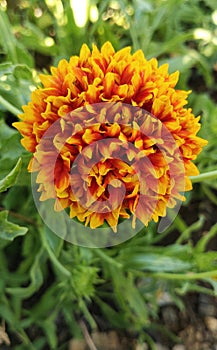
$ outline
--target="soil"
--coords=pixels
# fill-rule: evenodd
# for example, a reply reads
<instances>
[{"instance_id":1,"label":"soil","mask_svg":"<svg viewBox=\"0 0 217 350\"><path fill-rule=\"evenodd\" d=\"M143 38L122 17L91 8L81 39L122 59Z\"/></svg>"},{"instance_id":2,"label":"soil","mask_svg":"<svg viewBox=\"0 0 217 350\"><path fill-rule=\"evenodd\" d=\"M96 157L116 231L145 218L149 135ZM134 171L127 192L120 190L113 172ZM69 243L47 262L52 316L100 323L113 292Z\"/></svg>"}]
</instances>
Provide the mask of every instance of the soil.
<instances>
[{"instance_id":1,"label":"soil","mask_svg":"<svg viewBox=\"0 0 217 350\"><path fill-rule=\"evenodd\" d=\"M169 304L162 307L159 314L159 324L162 328L166 327L169 331L176 335L177 340L175 341L170 338L164 331L156 332L150 331L150 335L155 342L156 350L217 350L217 305L216 298L208 295L193 293L185 296L183 300L186 307L184 312L179 311L177 307L173 304ZM121 336L116 331L102 332L97 332L90 334L83 323L83 332L85 340L71 340L69 346L69 350L150 350L150 349L147 343L139 344L136 340L129 337Z\"/></svg>"}]
</instances>

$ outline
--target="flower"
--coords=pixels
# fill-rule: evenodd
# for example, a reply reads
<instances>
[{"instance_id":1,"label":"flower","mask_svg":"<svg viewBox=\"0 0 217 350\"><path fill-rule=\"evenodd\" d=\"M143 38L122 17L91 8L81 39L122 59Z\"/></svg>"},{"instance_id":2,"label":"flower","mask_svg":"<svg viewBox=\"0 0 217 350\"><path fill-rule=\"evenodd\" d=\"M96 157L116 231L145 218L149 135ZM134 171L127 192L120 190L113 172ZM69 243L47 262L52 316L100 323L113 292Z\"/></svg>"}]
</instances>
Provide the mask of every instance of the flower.
<instances>
[{"instance_id":1,"label":"flower","mask_svg":"<svg viewBox=\"0 0 217 350\"><path fill-rule=\"evenodd\" d=\"M70 208L70 215L94 229L106 223L115 230L120 218L128 219L133 214L133 226L137 217L146 225L153 219L157 222L160 216L165 216L167 207L174 207L178 199L183 199L181 192L192 190L192 185L189 176L198 174L198 170L193 162L207 142L196 135L200 128L199 117L195 117L191 109L185 107L190 91L176 90L179 73L168 74L168 64L160 66L155 58L148 61L140 50L131 55L130 46L116 52L110 43L106 42L100 50L94 45L91 53L87 45L83 45L79 56L72 56L69 62L62 58L57 67L51 67L51 75L40 75L43 86L33 91L31 99L27 106L23 106L24 113L18 117L22 120L13 124L23 136L22 145L34 155L29 166L29 171L38 173L37 178L42 201L52 198L56 199L55 210ZM181 185L183 177L184 187Z\"/></svg>"}]
</instances>

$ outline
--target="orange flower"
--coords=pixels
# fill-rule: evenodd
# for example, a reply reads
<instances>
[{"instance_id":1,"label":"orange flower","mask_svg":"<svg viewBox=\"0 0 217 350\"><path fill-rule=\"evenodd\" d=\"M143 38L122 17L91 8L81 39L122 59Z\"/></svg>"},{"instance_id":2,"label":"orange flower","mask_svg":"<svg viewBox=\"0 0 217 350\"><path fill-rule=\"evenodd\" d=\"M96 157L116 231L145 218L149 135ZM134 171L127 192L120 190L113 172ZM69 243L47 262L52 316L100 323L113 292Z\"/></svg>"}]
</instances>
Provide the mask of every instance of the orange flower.
<instances>
[{"instance_id":1,"label":"orange flower","mask_svg":"<svg viewBox=\"0 0 217 350\"><path fill-rule=\"evenodd\" d=\"M141 50L131 55L131 49L128 47L116 52L108 41L100 50L93 44L92 53L87 46L83 44L79 56L72 56L69 61L61 60L56 68L52 66L50 75L40 75L43 86L32 93L32 101L23 107L24 113L18 117L22 120L13 124L23 136L22 143L25 148L34 154L29 170L38 172L37 180L41 194L41 200L56 199L55 210L70 208L70 217L74 217L92 228L97 228L106 222L115 230L120 218L129 218L133 213L133 226L137 217L146 225L153 219L157 222L160 216L165 216L167 207L174 207L178 199L183 199L181 192L191 190L192 186L189 176L198 174L197 167L192 163L207 142L196 135L200 128L199 117L195 117L190 108L185 108L189 91L176 90L175 86L178 80L178 71L170 75L166 64L159 67L156 59L146 60Z\"/></svg>"}]
</instances>

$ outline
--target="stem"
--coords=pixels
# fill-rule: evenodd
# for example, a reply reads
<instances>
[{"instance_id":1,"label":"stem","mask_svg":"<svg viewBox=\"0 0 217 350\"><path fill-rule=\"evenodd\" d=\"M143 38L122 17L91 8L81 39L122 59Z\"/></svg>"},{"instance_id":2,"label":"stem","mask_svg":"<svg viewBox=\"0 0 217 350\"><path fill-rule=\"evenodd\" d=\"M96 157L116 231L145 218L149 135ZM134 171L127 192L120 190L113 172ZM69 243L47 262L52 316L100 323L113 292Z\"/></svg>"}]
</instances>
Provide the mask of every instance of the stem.
<instances>
[{"instance_id":1,"label":"stem","mask_svg":"<svg viewBox=\"0 0 217 350\"><path fill-rule=\"evenodd\" d=\"M131 271L135 273L139 276L144 277L160 278L170 280L192 280L203 279L211 277L216 277L217 275L217 270L208 271L195 273L193 272L189 272L185 274L179 274L163 272L151 273L134 270L131 269Z\"/></svg>"},{"instance_id":2,"label":"stem","mask_svg":"<svg viewBox=\"0 0 217 350\"><path fill-rule=\"evenodd\" d=\"M30 224L35 226L39 226L35 221L30 218L25 216L22 214L14 212L9 210L9 215L10 215L18 219L26 222ZM0 211L3 211L8 209L4 209L6 208L0 206Z\"/></svg>"},{"instance_id":3,"label":"stem","mask_svg":"<svg viewBox=\"0 0 217 350\"><path fill-rule=\"evenodd\" d=\"M85 324L82 320L80 323L80 324L84 337L88 346L89 346L90 350L97 350L97 349L94 343L92 338L91 337Z\"/></svg>"},{"instance_id":4,"label":"stem","mask_svg":"<svg viewBox=\"0 0 217 350\"><path fill-rule=\"evenodd\" d=\"M170 273L172 274L166 273L157 273L152 275L153 277L170 279L181 280L191 280L202 279L210 277L216 277L217 275L217 270L214 270L210 271L196 273L192 273L180 274L176 274Z\"/></svg>"},{"instance_id":5,"label":"stem","mask_svg":"<svg viewBox=\"0 0 217 350\"><path fill-rule=\"evenodd\" d=\"M13 114L17 116L18 114L22 114L22 111L18 109L6 100L1 96L0 97L0 104L6 108L6 110L7 110Z\"/></svg>"},{"instance_id":6,"label":"stem","mask_svg":"<svg viewBox=\"0 0 217 350\"><path fill-rule=\"evenodd\" d=\"M116 267L117 268L122 268L122 264L116 261L112 258L106 254L104 253L102 249L95 249L94 252L107 263Z\"/></svg>"},{"instance_id":7,"label":"stem","mask_svg":"<svg viewBox=\"0 0 217 350\"><path fill-rule=\"evenodd\" d=\"M214 238L217 233L217 224L213 225L209 232L204 236L200 239L195 248L196 252L204 252L206 248L207 245L212 238Z\"/></svg>"},{"instance_id":8,"label":"stem","mask_svg":"<svg viewBox=\"0 0 217 350\"><path fill-rule=\"evenodd\" d=\"M217 205L217 197L213 192L207 185L203 184L202 187L203 191L210 200L211 201L216 205Z\"/></svg>"},{"instance_id":9,"label":"stem","mask_svg":"<svg viewBox=\"0 0 217 350\"><path fill-rule=\"evenodd\" d=\"M85 318L89 324L91 328L92 329L96 329L97 327L96 323L94 319L90 313L87 306L84 301L85 300L81 299L78 304L81 310L82 311Z\"/></svg>"},{"instance_id":10,"label":"stem","mask_svg":"<svg viewBox=\"0 0 217 350\"><path fill-rule=\"evenodd\" d=\"M15 331L19 339L26 345L28 345L29 349L30 350L34 350L34 348L28 336L24 330L25 329L17 328L19 329L15 329Z\"/></svg>"},{"instance_id":11,"label":"stem","mask_svg":"<svg viewBox=\"0 0 217 350\"><path fill-rule=\"evenodd\" d=\"M48 254L53 264L60 273L66 277L69 278L71 277L71 275L70 271L65 268L59 261L55 254L51 248L46 238L46 236L45 232L41 232L41 235L42 243Z\"/></svg>"},{"instance_id":12,"label":"stem","mask_svg":"<svg viewBox=\"0 0 217 350\"><path fill-rule=\"evenodd\" d=\"M199 218L199 220L194 223L185 230L184 230L176 241L176 244L180 244L185 240L189 239L190 236L192 232L199 231L197 230L201 229L205 221L205 218L202 214Z\"/></svg>"},{"instance_id":13,"label":"stem","mask_svg":"<svg viewBox=\"0 0 217 350\"><path fill-rule=\"evenodd\" d=\"M205 181L215 179L217 179L217 170L213 170L213 171L208 172L201 174L200 174L196 176L191 176L190 178L192 182L192 183L196 183Z\"/></svg>"}]
</instances>

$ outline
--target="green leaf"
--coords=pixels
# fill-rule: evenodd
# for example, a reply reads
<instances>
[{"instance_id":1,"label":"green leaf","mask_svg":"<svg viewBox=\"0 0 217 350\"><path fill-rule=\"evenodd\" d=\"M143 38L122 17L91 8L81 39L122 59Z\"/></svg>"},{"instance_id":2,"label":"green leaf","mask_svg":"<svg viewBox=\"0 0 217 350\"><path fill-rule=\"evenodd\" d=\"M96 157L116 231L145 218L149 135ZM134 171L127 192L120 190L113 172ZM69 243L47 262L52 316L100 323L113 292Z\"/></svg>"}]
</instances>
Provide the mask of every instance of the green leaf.
<instances>
[{"instance_id":1,"label":"green leaf","mask_svg":"<svg viewBox=\"0 0 217 350\"><path fill-rule=\"evenodd\" d=\"M15 78L20 79L30 80L31 82L32 78L32 70L25 64L18 64L14 66L14 74Z\"/></svg>"},{"instance_id":2,"label":"green leaf","mask_svg":"<svg viewBox=\"0 0 217 350\"><path fill-rule=\"evenodd\" d=\"M45 232L44 231L39 233L41 233L41 235L42 243L48 254L51 261L52 261L53 265L56 269L64 278L68 278L71 277L71 274L69 270L62 265L55 254L54 250L53 252L53 247L50 246L51 242L52 241L49 241L47 237Z\"/></svg>"},{"instance_id":3,"label":"green leaf","mask_svg":"<svg viewBox=\"0 0 217 350\"><path fill-rule=\"evenodd\" d=\"M8 211L1 211L0 214L0 238L3 239L7 240L12 241L18 236L22 236L26 234L28 230L26 227L22 227L13 223L8 221L7 219L8 215Z\"/></svg>"},{"instance_id":4,"label":"green leaf","mask_svg":"<svg viewBox=\"0 0 217 350\"><path fill-rule=\"evenodd\" d=\"M1 300L0 308L0 312L1 318L2 316L4 320L6 320L9 324L11 323L15 326L17 324L17 320L15 315L13 311L11 309L11 305L7 305L7 303L5 301Z\"/></svg>"},{"instance_id":5,"label":"green leaf","mask_svg":"<svg viewBox=\"0 0 217 350\"><path fill-rule=\"evenodd\" d=\"M143 325L147 324L148 320L148 312L146 304L144 300L144 298L135 284L135 282L132 277L133 276L129 276L129 277L125 279L126 284L125 285L126 287L122 292L128 306L127 309L128 312L128 307L132 310L132 314L135 315L138 320L138 323L142 323ZM121 286L124 287L124 285Z\"/></svg>"},{"instance_id":6,"label":"green leaf","mask_svg":"<svg viewBox=\"0 0 217 350\"><path fill-rule=\"evenodd\" d=\"M56 349L57 347L58 340L57 337L56 326L54 317L50 317L50 318L45 320L42 325L43 327L43 329L46 335L46 337L51 349Z\"/></svg>"},{"instance_id":7,"label":"green leaf","mask_svg":"<svg viewBox=\"0 0 217 350\"><path fill-rule=\"evenodd\" d=\"M125 329L127 325L127 320L121 316L120 312L115 311L109 304L100 299L101 298L95 297L96 301L105 317L109 319L110 324L111 324L115 327L119 328L120 329Z\"/></svg>"},{"instance_id":8,"label":"green leaf","mask_svg":"<svg viewBox=\"0 0 217 350\"><path fill-rule=\"evenodd\" d=\"M20 36L19 38L22 45L23 46L29 50L31 50L35 51L51 56L56 54L57 52L57 48L54 44L54 42L53 41L53 45L49 46L46 45L46 41L45 39L47 38L46 34L42 28L40 28L34 24L29 22L25 22L25 28L23 28L23 26L18 27L18 31ZM52 25L52 19L50 19L50 25ZM49 14L47 18L49 22Z\"/></svg>"},{"instance_id":9,"label":"green leaf","mask_svg":"<svg viewBox=\"0 0 217 350\"><path fill-rule=\"evenodd\" d=\"M45 225L45 230L44 234L45 234L49 245L51 248L55 253L57 257L59 256L61 249L63 245L64 240L58 236L53 232L46 226Z\"/></svg>"},{"instance_id":10,"label":"green leaf","mask_svg":"<svg viewBox=\"0 0 217 350\"><path fill-rule=\"evenodd\" d=\"M11 26L7 15L0 7L0 30L1 32L0 41L6 53L13 63L18 63L18 59L16 49L16 40L11 30Z\"/></svg>"},{"instance_id":11,"label":"green leaf","mask_svg":"<svg viewBox=\"0 0 217 350\"><path fill-rule=\"evenodd\" d=\"M11 128L6 124L4 120L0 120L0 150L3 145L6 139L7 141L12 135L16 134L16 130Z\"/></svg>"},{"instance_id":12,"label":"green leaf","mask_svg":"<svg viewBox=\"0 0 217 350\"><path fill-rule=\"evenodd\" d=\"M0 105L1 109L6 110L10 112L16 116L19 114L21 114L21 110L20 110L17 108L5 98L2 96L0 96ZM0 89L1 91L1 86Z\"/></svg>"},{"instance_id":13,"label":"green leaf","mask_svg":"<svg viewBox=\"0 0 217 350\"><path fill-rule=\"evenodd\" d=\"M25 46L20 43L20 41L16 41L16 53L19 60L19 63L24 64L25 64L30 67L34 67L34 60L32 56L27 50Z\"/></svg>"},{"instance_id":14,"label":"green leaf","mask_svg":"<svg viewBox=\"0 0 217 350\"><path fill-rule=\"evenodd\" d=\"M210 240L214 238L217 234L217 224L216 224L212 226L209 232L200 239L195 248L195 250L197 253L201 253L204 252Z\"/></svg>"},{"instance_id":15,"label":"green leaf","mask_svg":"<svg viewBox=\"0 0 217 350\"><path fill-rule=\"evenodd\" d=\"M206 282L210 283L213 288L215 295L216 297L217 295L217 280L212 278L208 278L204 279Z\"/></svg>"},{"instance_id":16,"label":"green leaf","mask_svg":"<svg viewBox=\"0 0 217 350\"><path fill-rule=\"evenodd\" d=\"M6 191L6 190L14 185L15 185L16 182L21 169L22 161L22 160L23 159L19 158L16 165L15 166L10 172L10 173L1 180L0 181L0 192Z\"/></svg>"},{"instance_id":17,"label":"green leaf","mask_svg":"<svg viewBox=\"0 0 217 350\"><path fill-rule=\"evenodd\" d=\"M216 270L217 268L217 252L211 251L209 252L203 252L195 254L194 258L199 270L202 271Z\"/></svg>"},{"instance_id":18,"label":"green leaf","mask_svg":"<svg viewBox=\"0 0 217 350\"><path fill-rule=\"evenodd\" d=\"M182 260L173 256L164 256L160 254L152 253L140 254L142 253L137 253L137 254L131 257L128 258L130 259L126 262L125 267L142 270L154 272L177 272L186 271L193 267L191 262L185 261Z\"/></svg>"},{"instance_id":19,"label":"green leaf","mask_svg":"<svg viewBox=\"0 0 217 350\"><path fill-rule=\"evenodd\" d=\"M7 292L18 297L20 297L23 299L30 297L33 294L39 289L43 282L43 276L41 268L41 264L45 263L45 257L44 250L45 249L41 248L35 257L35 260L31 268L30 273L31 282L28 287L6 288Z\"/></svg>"},{"instance_id":20,"label":"green leaf","mask_svg":"<svg viewBox=\"0 0 217 350\"><path fill-rule=\"evenodd\" d=\"M169 70L170 72L174 72L178 70L179 72L183 72L193 67L197 61L196 57L190 54L190 52L186 53L188 54L182 55L177 55L176 57L170 58L166 60L162 60L161 63L168 63L169 65Z\"/></svg>"},{"instance_id":21,"label":"green leaf","mask_svg":"<svg viewBox=\"0 0 217 350\"><path fill-rule=\"evenodd\" d=\"M29 65L29 66L33 66L33 59L26 49L16 38L11 29L12 27L6 12L1 9L1 6L0 8L0 30L1 34L0 38L0 42L2 46L10 61L12 61L14 64L19 63L25 63Z\"/></svg>"},{"instance_id":22,"label":"green leaf","mask_svg":"<svg viewBox=\"0 0 217 350\"><path fill-rule=\"evenodd\" d=\"M11 74L13 71L13 65L9 62L3 62L5 63L1 63L0 66L0 78L5 75Z\"/></svg>"},{"instance_id":23,"label":"green leaf","mask_svg":"<svg viewBox=\"0 0 217 350\"><path fill-rule=\"evenodd\" d=\"M10 127L6 124L4 120L0 120L0 179L1 179L8 175L12 168L16 166L17 159L22 157L22 165L23 171L25 167L25 174L28 171L26 170L29 159L27 159L28 154L26 150L22 146L20 142L20 136L18 132L14 129ZM22 177L19 176L19 181L24 180L26 185L26 182L22 174ZM21 171L22 172L22 168Z\"/></svg>"}]
</instances>

